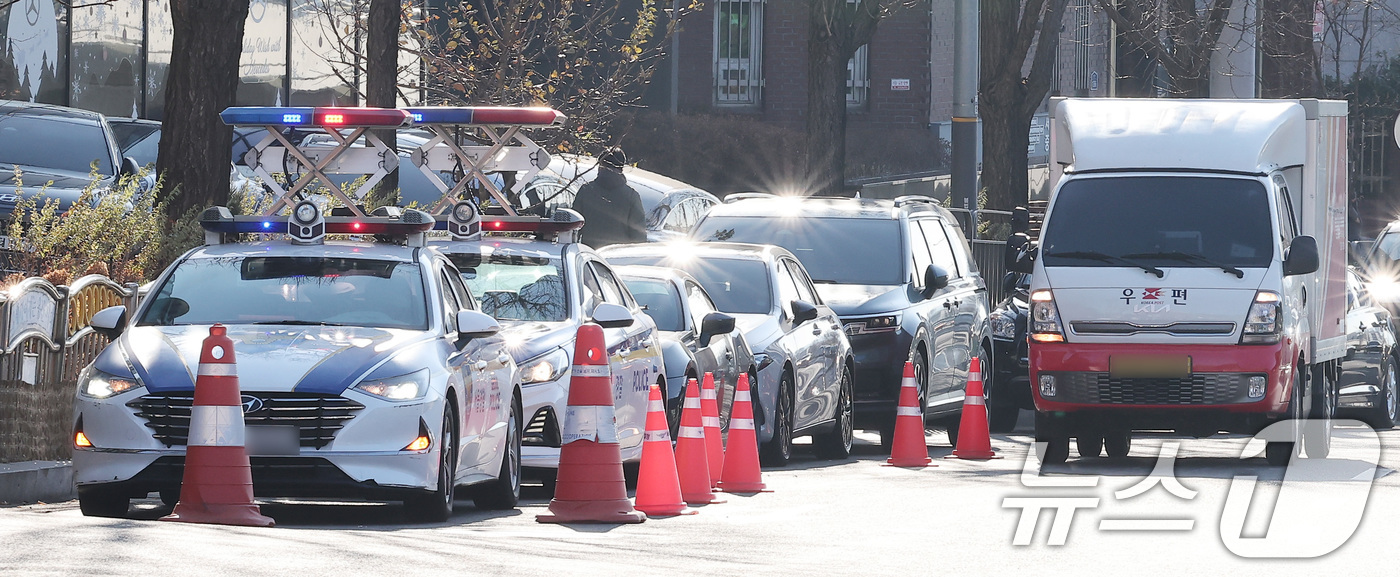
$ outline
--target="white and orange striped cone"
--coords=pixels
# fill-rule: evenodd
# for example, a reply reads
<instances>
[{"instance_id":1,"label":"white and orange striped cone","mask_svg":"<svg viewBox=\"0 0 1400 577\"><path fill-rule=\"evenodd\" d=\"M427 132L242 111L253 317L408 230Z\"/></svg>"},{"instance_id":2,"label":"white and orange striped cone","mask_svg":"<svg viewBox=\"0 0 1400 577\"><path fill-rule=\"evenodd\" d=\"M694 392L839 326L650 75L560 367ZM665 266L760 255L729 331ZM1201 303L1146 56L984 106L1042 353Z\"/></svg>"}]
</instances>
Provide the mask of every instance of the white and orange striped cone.
<instances>
[{"instance_id":1,"label":"white and orange striped cone","mask_svg":"<svg viewBox=\"0 0 1400 577\"><path fill-rule=\"evenodd\" d=\"M936 466L930 464L932 460L929 456L925 434L923 414L918 401L918 386L912 362L905 362L899 402L896 412L894 436L891 455L887 461L888 465L902 467L915 467Z\"/></svg>"},{"instance_id":2,"label":"white and orange striped cone","mask_svg":"<svg viewBox=\"0 0 1400 577\"><path fill-rule=\"evenodd\" d=\"M602 327L593 323L584 323L577 331L566 413L563 422L562 442L554 496L549 505L549 513L537 515L536 520L543 523L595 522L600 523L640 523L646 520L646 514L635 510L627 495L616 428L609 363Z\"/></svg>"},{"instance_id":3,"label":"white and orange striped cone","mask_svg":"<svg viewBox=\"0 0 1400 577\"><path fill-rule=\"evenodd\" d=\"M675 458L669 432L664 403L659 385L651 385L642 454L635 496L635 508L653 517L693 514L698 512L688 508L682 498Z\"/></svg>"},{"instance_id":4,"label":"white and orange striped cone","mask_svg":"<svg viewBox=\"0 0 1400 577\"><path fill-rule=\"evenodd\" d=\"M730 427L720 484L720 490L730 493L746 493L771 492L762 481L758 449L757 434L755 429L748 375L741 373L738 378L731 413Z\"/></svg>"},{"instance_id":5,"label":"white and orange striped cone","mask_svg":"<svg viewBox=\"0 0 1400 577\"><path fill-rule=\"evenodd\" d=\"M702 420L702 413L699 387L692 378L688 384L675 451L681 489L683 498L689 505L710 504L725 502L713 494L708 469L708 459Z\"/></svg>"},{"instance_id":6,"label":"white and orange striped cone","mask_svg":"<svg viewBox=\"0 0 1400 577\"><path fill-rule=\"evenodd\" d=\"M724 456L724 451L715 382L713 373L705 372L703 378L701 392L702 421L704 430L707 459L707 465L712 487L717 485L721 475Z\"/></svg>"},{"instance_id":7,"label":"white and orange striped cone","mask_svg":"<svg viewBox=\"0 0 1400 577\"><path fill-rule=\"evenodd\" d=\"M979 358L973 357L970 362L968 383L959 426L959 432L957 445L953 453L946 458L981 460L999 458L991 448L988 417L984 397L983 383Z\"/></svg>"},{"instance_id":8,"label":"white and orange striped cone","mask_svg":"<svg viewBox=\"0 0 1400 577\"><path fill-rule=\"evenodd\" d=\"M172 513L160 520L185 522L267 527L274 527L274 520L261 514L259 506L254 503L250 463L244 445L244 420L233 345L223 325L215 324L210 329L210 336L203 341L194 394L180 497Z\"/></svg>"}]
</instances>

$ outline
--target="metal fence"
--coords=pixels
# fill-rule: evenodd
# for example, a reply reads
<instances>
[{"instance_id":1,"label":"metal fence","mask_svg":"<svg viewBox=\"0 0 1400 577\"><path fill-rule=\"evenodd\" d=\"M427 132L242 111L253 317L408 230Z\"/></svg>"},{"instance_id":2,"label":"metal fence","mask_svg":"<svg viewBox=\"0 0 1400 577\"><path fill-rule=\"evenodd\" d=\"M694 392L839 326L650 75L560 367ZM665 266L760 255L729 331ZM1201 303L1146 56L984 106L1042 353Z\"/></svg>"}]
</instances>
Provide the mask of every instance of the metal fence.
<instances>
[{"instance_id":1,"label":"metal fence","mask_svg":"<svg viewBox=\"0 0 1400 577\"><path fill-rule=\"evenodd\" d=\"M124 304L131 310L136 303L137 287L133 284L122 285L100 275L88 275L66 286L56 286L40 278L29 278L0 294L0 377L0 463L34 460L66 460L71 459L72 401L79 372L107 345L108 339L94 332L90 325L92 315L106 307Z\"/></svg>"}]
</instances>

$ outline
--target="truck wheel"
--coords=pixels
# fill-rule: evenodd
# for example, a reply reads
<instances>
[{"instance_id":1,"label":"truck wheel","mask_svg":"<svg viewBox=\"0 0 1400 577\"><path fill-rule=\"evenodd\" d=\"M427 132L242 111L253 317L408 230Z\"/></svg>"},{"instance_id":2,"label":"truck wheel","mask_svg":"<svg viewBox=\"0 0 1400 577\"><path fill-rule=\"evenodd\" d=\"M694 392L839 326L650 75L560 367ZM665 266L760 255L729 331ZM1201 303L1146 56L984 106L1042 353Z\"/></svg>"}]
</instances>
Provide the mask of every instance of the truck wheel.
<instances>
[{"instance_id":1,"label":"truck wheel","mask_svg":"<svg viewBox=\"0 0 1400 577\"><path fill-rule=\"evenodd\" d=\"M1109 458L1119 459L1127 457L1130 452L1131 446L1131 433L1124 431L1110 433L1104 437L1104 447Z\"/></svg>"},{"instance_id":2,"label":"truck wheel","mask_svg":"<svg viewBox=\"0 0 1400 577\"><path fill-rule=\"evenodd\" d=\"M1295 442L1267 442L1265 449L1266 462L1271 466L1286 466L1297 452L1297 446ZM1292 391L1286 420L1292 420L1296 425L1301 419L1301 409L1303 385L1302 372L1296 365L1292 380ZM1299 435L1295 428L1292 437L1295 441Z\"/></svg>"},{"instance_id":3,"label":"truck wheel","mask_svg":"<svg viewBox=\"0 0 1400 577\"><path fill-rule=\"evenodd\" d=\"M1063 464L1067 459L1069 452L1069 436L1064 430L1062 425L1045 413L1037 412L1035 423L1035 435L1037 455L1043 465Z\"/></svg>"},{"instance_id":4,"label":"truck wheel","mask_svg":"<svg viewBox=\"0 0 1400 577\"><path fill-rule=\"evenodd\" d=\"M1303 429L1303 445L1306 456L1311 459L1324 459L1330 454L1333 420L1336 403L1335 384L1327 375L1327 368L1323 365L1317 365L1311 371L1314 382L1313 394L1311 400L1311 411Z\"/></svg>"},{"instance_id":5,"label":"truck wheel","mask_svg":"<svg viewBox=\"0 0 1400 577\"><path fill-rule=\"evenodd\" d=\"M1096 458L1100 456L1104 443L1104 438L1096 436L1089 435L1076 437L1076 442L1078 455L1082 458Z\"/></svg>"}]
</instances>

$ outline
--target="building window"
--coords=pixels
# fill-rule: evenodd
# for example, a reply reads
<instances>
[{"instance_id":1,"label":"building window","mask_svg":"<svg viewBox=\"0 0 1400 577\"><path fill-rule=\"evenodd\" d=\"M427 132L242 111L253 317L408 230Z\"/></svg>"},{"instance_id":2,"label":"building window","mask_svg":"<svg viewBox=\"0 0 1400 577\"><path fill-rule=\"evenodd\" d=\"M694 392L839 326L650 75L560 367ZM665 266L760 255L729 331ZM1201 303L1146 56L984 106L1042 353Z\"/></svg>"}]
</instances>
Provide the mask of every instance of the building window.
<instances>
[{"instance_id":1,"label":"building window","mask_svg":"<svg viewBox=\"0 0 1400 577\"><path fill-rule=\"evenodd\" d=\"M847 64L846 93L846 102L848 107L862 107L866 105L869 97L868 44L859 47Z\"/></svg>"},{"instance_id":2,"label":"building window","mask_svg":"<svg viewBox=\"0 0 1400 577\"><path fill-rule=\"evenodd\" d=\"M716 102L720 104L755 105L759 103L759 94L762 83L761 65L762 59L762 0L720 0L716 3L715 46L715 64Z\"/></svg>"}]
</instances>

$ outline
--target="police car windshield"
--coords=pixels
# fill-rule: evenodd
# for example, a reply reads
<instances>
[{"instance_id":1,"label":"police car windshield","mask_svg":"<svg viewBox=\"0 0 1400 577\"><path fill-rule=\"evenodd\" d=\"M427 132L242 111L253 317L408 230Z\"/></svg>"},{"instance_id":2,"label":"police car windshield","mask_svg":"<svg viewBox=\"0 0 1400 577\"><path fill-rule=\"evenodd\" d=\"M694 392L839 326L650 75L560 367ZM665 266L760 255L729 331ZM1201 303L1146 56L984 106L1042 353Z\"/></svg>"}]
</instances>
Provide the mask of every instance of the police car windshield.
<instances>
[{"instance_id":1,"label":"police car windshield","mask_svg":"<svg viewBox=\"0 0 1400 577\"><path fill-rule=\"evenodd\" d=\"M617 265L645 265L671 267L684 270L696 279L709 295L719 311L734 314L769 314L772 309L771 287L766 263L756 260L721 258L688 258L684 255L674 258L663 255L622 256L606 255L608 262Z\"/></svg>"},{"instance_id":2,"label":"police car windshield","mask_svg":"<svg viewBox=\"0 0 1400 577\"><path fill-rule=\"evenodd\" d=\"M331 325L426 330L428 324L422 277L418 264L370 259L323 257L229 257L192 259L181 263L152 297L152 301L138 324L154 326L222 323L231 325L246 324Z\"/></svg>"},{"instance_id":3,"label":"police car windshield","mask_svg":"<svg viewBox=\"0 0 1400 577\"><path fill-rule=\"evenodd\" d=\"M560 322L567 319L568 311L562 266L557 258L498 254L450 254L449 257L458 268L465 283L480 302L482 312L498 319L541 322Z\"/></svg>"},{"instance_id":4,"label":"police car windshield","mask_svg":"<svg viewBox=\"0 0 1400 577\"><path fill-rule=\"evenodd\" d=\"M633 278L623 278L624 282L636 301L646 307L646 312L656 323L658 330L670 332L677 332L685 330L680 295L672 283L660 280Z\"/></svg>"},{"instance_id":5,"label":"police car windshield","mask_svg":"<svg viewBox=\"0 0 1400 577\"><path fill-rule=\"evenodd\" d=\"M902 263L904 259L898 221L886 219L802 217L792 218L768 217L734 217L710 216L696 228L699 240L778 245L792 252L802 263L814 281L839 284L898 285L904 280Z\"/></svg>"},{"instance_id":6,"label":"police car windshield","mask_svg":"<svg viewBox=\"0 0 1400 577\"><path fill-rule=\"evenodd\" d=\"M1066 182L1059 191L1045 227L1040 253L1046 266L1082 267L1111 266L1219 268L1234 273L1239 268L1268 267L1274 253L1270 201L1263 184L1253 179L1187 176L1158 177L1088 178Z\"/></svg>"}]
</instances>

